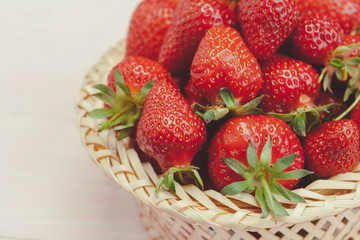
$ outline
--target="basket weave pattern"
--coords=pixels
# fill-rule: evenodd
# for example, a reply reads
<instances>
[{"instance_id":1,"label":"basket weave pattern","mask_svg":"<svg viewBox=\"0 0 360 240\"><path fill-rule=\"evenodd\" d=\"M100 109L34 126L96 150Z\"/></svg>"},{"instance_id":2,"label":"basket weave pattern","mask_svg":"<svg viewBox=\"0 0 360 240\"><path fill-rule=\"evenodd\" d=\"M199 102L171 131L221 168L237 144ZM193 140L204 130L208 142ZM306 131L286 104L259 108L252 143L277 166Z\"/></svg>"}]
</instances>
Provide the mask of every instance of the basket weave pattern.
<instances>
[{"instance_id":1,"label":"basket weave pattern","mask_svg":"<svg viewBox=\"0 0 360 240\"><path fill-rule=\"evenodd\" d=\"M77 124L81 139L91 159L101 167L105 174L134 196L137 202L141 218L153 239L207 239L212 240L229 239L314 239L359 239L360 221L360 165L351 173L342 174L327 180L318 180L303 189L293 190L305 199L306 203L293 204L285 199L279 197L278 199L285 207L290 216L283 217L279 216L276 224L271 216L263 219L258 205L253 195L243 193L233 196L225 196L214 190L202 191L192 185L182 186L176 185L176 195L164 190L156 198L154 191L158 177L151 165L147 163L142 163L132 145L132 140L118 141L113 130L100 133L97 131L101 122L90 117L89 112L102 106L102 102L91 95L97 92L92 86L101 83L105 83L107 75L111 70L124 56L125 42L123 41L116 46L109 50L87 74L76 100Z\"/></svg>"}]
</instances>

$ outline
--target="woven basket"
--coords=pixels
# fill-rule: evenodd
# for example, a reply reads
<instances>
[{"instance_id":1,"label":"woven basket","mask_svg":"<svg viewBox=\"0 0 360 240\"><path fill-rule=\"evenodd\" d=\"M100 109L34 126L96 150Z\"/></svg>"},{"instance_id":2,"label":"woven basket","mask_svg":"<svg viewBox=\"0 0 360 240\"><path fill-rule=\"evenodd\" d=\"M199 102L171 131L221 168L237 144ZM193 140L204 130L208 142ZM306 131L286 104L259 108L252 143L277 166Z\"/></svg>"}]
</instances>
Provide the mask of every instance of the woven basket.
<instances>
[{"instance_id":1,"label":"woven basket","mask_svg":"<svg viewBox=\"0 0 360 240\"><path fill-rule=\"evenodd\" d=\"M306 203L293 204L282 198L277 198L285 207L290 216L283 217L279 216L276 224L271 216L262 219L260 208L252 195L243 193L233 196L225 196L214 190L202 191L192 185L182 186L176 185L176 195L164 190L155 198L154 191L158 176L150 164L141 162L135 150L131 148L131 138L124 141L118 141L113 130L98 133L98 129L101 122L89 117L89 112L102 106L102 102L91 95L98 91L92 88L93 85L106 82L106 77L111 70L124 56L125 42L123 41L108 51L88 73L78 94L76 102L77 118L77 125L83 143L91 159L101 167L106 175L116 182L136 199L141 218L150 236L154 239L188 239L195 240L204 239L208 240L273 239L360 239L360 165L353 172L339 175L328 180L318 180L312 183L305 188L293 190L305 199Z\"/></svg>"}]
</instances>

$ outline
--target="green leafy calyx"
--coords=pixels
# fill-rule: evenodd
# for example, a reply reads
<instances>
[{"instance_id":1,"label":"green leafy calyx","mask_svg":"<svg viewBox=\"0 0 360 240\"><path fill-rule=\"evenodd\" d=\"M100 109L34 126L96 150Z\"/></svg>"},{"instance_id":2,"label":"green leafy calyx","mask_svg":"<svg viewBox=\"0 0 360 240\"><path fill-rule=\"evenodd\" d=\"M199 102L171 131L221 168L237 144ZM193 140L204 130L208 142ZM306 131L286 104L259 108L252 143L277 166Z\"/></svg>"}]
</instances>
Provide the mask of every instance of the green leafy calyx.
<instances>
[{"instance_id":1,"label":"green leafy calyx","mask_svg":"<svg viewBox=\"0 0 360 240\"><path fill-rule=\"evenodd\" d=\"M240 105L236 102L232 93L228 88L222 88L219 90L219 94L222 101L215 105L205 106L196 103L191 106L194 113L196 113L199 117L203 118L206 123L211 123L209 122L219 120L228 115L237 116L249 114L258 114L263 113L261 109L257 108L264 96L258 97L247 103L243 105Z\"/></svg>"},{"instance_id":2,"label":"green leafy calyx","mask_svg":"<svg viewBox=\"0 0 360 240\"><path fill-rule=\"evenodd\" d=\"M293 202L306 202L303 198L297 194L285 188L275 180L282 180L299 179L312 172L302 169L290 171L282 171L287 168L294 162L298 155L296 154L287 155L278 160L275 164L271 165L271 155L272 149L269 135L261 153L259 161L258 156L253 144L249 142L247 150L247 159L249 167L246 166L237 160L232 158L224 158L225 163L234 171L246 180L230 184L223 188L222 193L229 195L234 195L242 192L246 192L250 193L255 191L255 197L259 204L262 210L262 217L264 218L268 216L269 212L273 212L274 220L277 221L277 215L283 216L287 216L288 214L284 207L279 203L273 195L274 194L281 196Z\"/></svg>"},{"instance_id":3,"label":"green leafy calyx","mask_svg":"<svg viewBox=\"0 0 360 240\"><path fill-rule=\"evenodd\" d=\"M351 94L360 92L360 53L356 56L351 56L351 54L355 52L360 47L360 43L355 43L345 46L339 46L333 51L331 59L329 60L329 64L323 69L319 77L319 82L323 82L323 89L332 92L331 85L331 81L334 76L341 81L347 81L348 88L345 93L343 98L344 102L348 100Z\"/></svg>"},{"instance_id":4,"label":"green leafy calyx","mask_svg":"<svg viewBox=\"0 0 360 240\"><path fill-rule=\"evenodd\" d=\"M265 114L281 119L287 123L288 123L291 128L297 135L301 137L305 137L310 130L317 126L321 124L320 116L320 112L327 112L327 118L331 118L330 121L334 117L332 111L333 108L338 107L344 107L342 104L332 103L330 104L316 107L304 108L300 108L293 112L289 113L279 113L269 112Z\"/></svg>"},{"instance_id":5,"label":"green leafy calyx","mask_svg":"<svg viewBox=\"0 0 360 240\"><path fill-rule=\"evenodd\" d=\"M184 175L188 176L189 178L194 180L195 184L199 187L204 188L204 185L199 173L198 172L198 167L192 166L187 166L189 167L179 168L173 167L169 169L166 173L161 176L156 185L155 190L155 195L158 196L161 186L162 186L169 190L173 193L176 194L175 181L176 181L183 185L187 184L186 179L185 181Z\"/></svg>"},{"instance_id":6,"label":"green leafy calyx","mask_svg":"<svg viewBox=\"0 0 360 240\"><path fill-rule=\"evenodd\" d=\"M99 129L100 132L104 130L112 127L116 130L120 130L119 139L123 139L130 135L132 129L141 116L145 99L150 90L155 83L155 80L146 83L138 93L133 97L129 87L124 82L123 74L115 68L114 71L116 91L115 93L108 85L100 84L93 87L100 91L93 95L109 106L104 108L96 109L90 112L90 116L97 119L107 118L108 119Z\"/></svg>"}]
</instances>

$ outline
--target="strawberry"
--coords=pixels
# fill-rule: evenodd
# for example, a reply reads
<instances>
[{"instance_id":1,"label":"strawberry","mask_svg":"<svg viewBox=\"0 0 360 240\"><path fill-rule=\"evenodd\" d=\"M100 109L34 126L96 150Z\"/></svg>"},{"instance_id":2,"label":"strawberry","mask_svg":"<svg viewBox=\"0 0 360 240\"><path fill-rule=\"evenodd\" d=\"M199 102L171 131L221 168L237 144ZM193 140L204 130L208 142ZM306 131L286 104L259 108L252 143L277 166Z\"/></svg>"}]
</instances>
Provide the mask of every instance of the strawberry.
<instances>
[{"instance_id":1,"label":"strawberry","mask_svg":"<svg viewBox=\"0 0 360 240\"><path fill-rule=\"evenodd\" d=\"M181 0L174 13L174 18L164 39L164 41L159 54L159 62L164 65L169 72L173 74L182 74L189 71L193 58L200 41L211 26L218 25L224 25L233 26L235 23L235 13L232 5L216 0Z\"/></svg>"},{"instance_id":2,"label":"strawberry","mask_svg":"<svg viewBox=\"0 0 360 240\"><path fill-rule=\"evenodd\" d=\"M260 67L256 59L247 47L244 41L238 32L234 29L227 26L221 25L210 28L200 43L193 60L190 75L191 77L188 84L188 92L192 91L192 95L198 94L197 98L204 102L202 98L205 98L207 103L214 105L220 105L225 102L220 92L225 88L231 93L234 105L241 105L247 103L255 98L262 84L261 72Z\"/></svg>"},{"instance_id":3,"label":"strawberry","mask_svg":"<svg viewBox=\"0 0 360 240\"><path fill-rule=\"evenodd\" d=\"M174 11L177 5L178 0L145 0L138 5L132 16L128 33L126 49L126 57L135 56L142 56L153 60L157 60L161 45L172 20Z\"/></svg>"},{"instance_id":4,"label":"strawberry","mask_svg":"<svg viewBox=\"0 0 360 240\"><path fill-rule=\"evenodd\" d=\"M221 99L219 93L220 89L226 87L231 91L236 101L243 104L255 98L262 84L261 72L260 67L256 59L246 45L239 33L233 28L225 26L213 26L206 34L202 40L194 57L191 69L191 74L190 84L193 84L211 104L217 104Z\"/></svg>"},{"instance_id":5,"label":"strawberry","mask_svg":"<svg viewBox=\"0 0 360 240\"><path fill-rule=\"evenodd\" d=\"M344 32L344 33L348 34L360 26L360 2L357 0L296 0L300 11L302 12L311 11L319 13L319 15L329 15L337 21L340 25Z\"/></svg>"},{"instance_id":6,"label":"strawberry","mask_svg":"<svg viewBox=\"0 0 360 240\"><path fill-rule=\"evenodd\" d=\"M307 131L315 124L315 125L319 123L319 116L318 112L325 111L327 107L331 107L332 105L324 107L315 108L314 100L317 98L320 88L317 71L309 64L278 53L276 53L270 59L263 61L261 65L263 80L264 82L259 94L264 96L263 101L258 106L270 115L280 118L287 122L289 122L293 130L300 136L305 136Z\"/></svg>"},{"instance_id":7,"label":"strawberry","mask_svg":"<svg viewBox=\"0 0 360 240\"><path fill-rule=\"evenodd\" d=\"M251 1L245 0L240 0L238 7L238 19L242 34L243 34L245 41L256 58L261 60L269 58L280 46L288 37L294 29L297 22L298 14L299 14L295 0L255 0Z\"/></svg>"},{"instance_id":8,"label":"strawberry","mask_svg":"<svg viewBox=\"0 0 360 240\"><path fill-rule=\"evenodd\" d=\"M171 78L171 76L167 70L163 66L156 62L148 58L142 57L136 56L138 57L128 57L123 60L112 69L116 69L122 73L124 79L124 83L130 88L132 95L138 93L145 83L153 80L162 81L169 81ZM114 71L111 71L107 79L107 84L112 90L116 92L115 78Z\"/></svg>"},{"instance_id":9,"label":"strawberry","mask_svg":"<svg viewBox=\"0 0 360 240\"><path fill-rule=\"evenodd\" d=\"M305 108L314 106L313 101L318 95L320 89L320 85L318 82L318 75L315 69L311 65L299 60L297 60L281 54L277 54L265 61L261 64L262 76L264 82L259 94L265 95L264 99L260 105L261 108L267 112L288 113L300 108Z\"/></svg>"},{"instance_id":10,"label":"strawberry","mask_svg":"<svg viewBox=\"0 0 360 240\"><path fill-rule=\"evenodd\" d=\"M360 155L359 146L359 129L357 125L354 121L346 119L341 120L326 122L315 129L308 134L303 143L303 147L307 169L312 170L318 177L328 177L347 172L352 171L358 163Z\"/></svg>"},{"instance_id":11,"label":"strawberry","mask_svg":"<svg viewBox=\"0 0 360 240\"><path fill-rule=\"evenodd\" d=\"M136 138L138 145L142 151L149 156L155 159L159 164L162 170L166 172L157 185L156 193L163 182L171 191L175 192L173 180L175 174L177 175L183 172L189 171L195 174L195 179L198 174L190 164L194 156L200 149L206 138L206 131L204 122L196 115L192 112L190 106L183 97L174 83L166 81L158 81L150 91L145 101L143 113L138 124ZM197 180L201 183L201 180Z\"/></svg>"},{"instance_id":12,"label":"strawberry","mask_svg":"<svg viewBox=\"0 0 360 240\"><path fill-rule=\"evenodd\" d=\"M116 130L121 130L119 137L120 140L128 136L132 133L135 126L141 115L146 95L154 84L155 80L159 82L166 81L173 81L170 75L163 66L156 62L146 58L140 57L130 57L125 59L115 66L108 76L107 83L109 85L96 85L95 88L101 91L94 95L106 103L105 104L104 108L95 110L90 113L90 116L94 118L106 118L109 120L100 127L99 132L111 127L112 127Z\"/></svg>"},{"instance_id":13,"label":"strawberry","mask_svg":"<svg viewBox=\"0 0 360 240\"><path fill-rule=\"evenodd\" d=\"M209 152L209 160L208 167L209 177L215 188L225 194L236 194L242 191L253 192L256 188L255 195L262 209L265 216L268 208L272 209L274 214L287 215L286 211L280 213L271 206L264 204L264 198L270 202L272 198L270 190L287 198L294 201L303 201L300 197L285 189L292 189L298 182L300 178L309 173L305 170L301 170L304 166L304 157L301 145L295 133L289 128L287 124L278 118L262 115L247 115L233 118L223 125L213 138L210 145Z\"/></svg>"},{"instance_id":14,"label":"strawberry","mask_svg":"<svg viewBox=\"0 0 360 240\"><path fill-rule=\"evenodd\" d=\"M342 43L344 34L342 29L340 25L337 21L330 17L326 15L322 15L315 12L305 12L299 19L299 21L292 34L290 40L292 47L292 51L294 55L300 59L305 61L311 64L318 64L327 65L328 58L332 51Z\"/></svg>"},{"instance_id":15,"label":"strawberry","mask_svg":"<svg viewBox=\"0 0 360 240\"><path fill-rule=\"evenodd\" d=\"M186 87L185 88L185 94L186 98L190 105L192 105L196 103L203 105L206 105L208 101L207 100L202 94L199 88L196 87L193 81L189 81Z\"/></svg>"}]
</instances>

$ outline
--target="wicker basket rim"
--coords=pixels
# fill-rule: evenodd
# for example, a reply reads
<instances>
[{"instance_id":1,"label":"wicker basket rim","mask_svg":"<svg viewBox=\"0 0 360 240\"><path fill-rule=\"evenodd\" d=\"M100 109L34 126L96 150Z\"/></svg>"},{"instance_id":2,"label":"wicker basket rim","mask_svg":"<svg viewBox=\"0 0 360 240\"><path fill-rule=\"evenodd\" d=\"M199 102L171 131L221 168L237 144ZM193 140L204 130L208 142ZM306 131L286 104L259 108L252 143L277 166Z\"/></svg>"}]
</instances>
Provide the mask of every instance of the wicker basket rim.
<instances>
[{"instance_id":1,"label":"wicker basket rim","mask_svg":"<svg viewBox=\"0 0 360 240\"><path fill-rule=\"evenodd\" d=\"M101 107L102 103L96 98L92 96L96 91L91 87L97 84L104 83L108 73L114 66L124 58L125 46L125 41L120 41L116 46L108 50L103 56L89 71L84 79L76 100L77 127L83 144L92 160L100 166L105 174L134 196L148 205L159 209L176 217L184 218L192 222L235 229L268 228L291 225L314 220L324 217L336 215L349 209L360 206L360 164L353 172L339 175L326 180L317 180L304 188L293 190L305 199L306 203L291 204L288 200L279 197L278 199L285 207L290 216L279 216L276 224L272 216L262 219L259 207L252 194L243 193L233 196L225 196L218 192L213 190L202 191L192 185L182 186L176 184L176 195L161 189L159 196L155 197L154 190L158 177L150 163L141 162L136 152L131 146L131 141L117 141L114 131L97 132L100 121L89 117L89 111Z\"/></svg>"}]
</instances>

